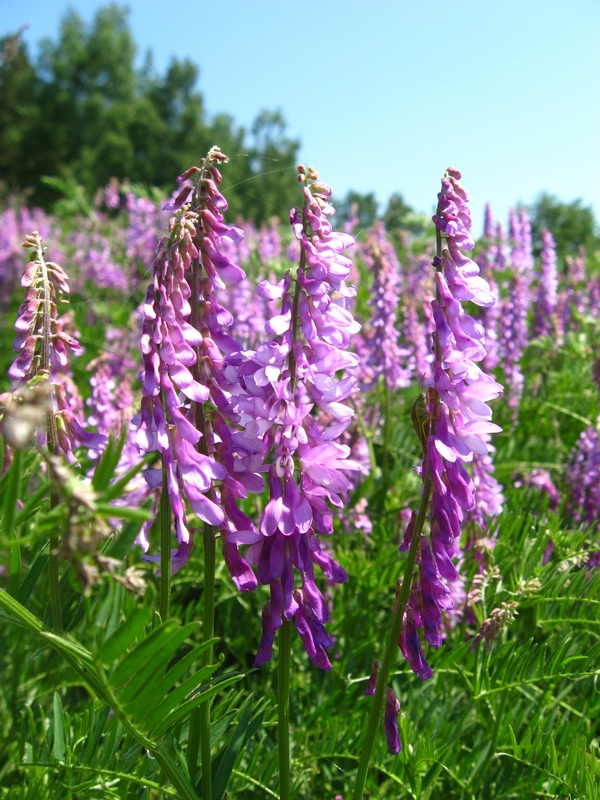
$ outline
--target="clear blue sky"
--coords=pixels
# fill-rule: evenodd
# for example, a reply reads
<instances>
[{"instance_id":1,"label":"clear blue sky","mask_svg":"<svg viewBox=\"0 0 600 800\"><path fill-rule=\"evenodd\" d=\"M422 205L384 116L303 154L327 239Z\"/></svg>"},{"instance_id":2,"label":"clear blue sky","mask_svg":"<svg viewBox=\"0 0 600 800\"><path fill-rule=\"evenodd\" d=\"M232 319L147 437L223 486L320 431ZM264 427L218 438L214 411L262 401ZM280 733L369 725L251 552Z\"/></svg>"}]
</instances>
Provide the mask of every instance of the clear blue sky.
<instances>
[{"instance_id":1,"label":"clear blue sky","mask_svg":"<svg viewBox=\"0 0 600 800\"><path fill-rule=\"evenodd\" d=\"M511 204L532 202L543 189L568 202L580 198L600 216L600 0L356 0L129 0L130 22L140 59L151 48L157 70L163 72L171 56L188 57L200 66L199 88L204 95L209 114L228 112L239 123L248 127L261 109L281 109L288 123L287 133L302 140L301 160L316 167L340 198L350 189L375 193L382 209L391 193L398 190L416 210L430 214L444 169L452 164L463 172L463 184L470 194L476 235L480 233L484 203L490 201L495 216L504 223ZM29 23L25 38L32 53L41 38L57 36L60 19L70 4L53 0L0 0L0 36ZM102 0L76 0L70 5L89 23Z\"/></svg>"}]
</instances>

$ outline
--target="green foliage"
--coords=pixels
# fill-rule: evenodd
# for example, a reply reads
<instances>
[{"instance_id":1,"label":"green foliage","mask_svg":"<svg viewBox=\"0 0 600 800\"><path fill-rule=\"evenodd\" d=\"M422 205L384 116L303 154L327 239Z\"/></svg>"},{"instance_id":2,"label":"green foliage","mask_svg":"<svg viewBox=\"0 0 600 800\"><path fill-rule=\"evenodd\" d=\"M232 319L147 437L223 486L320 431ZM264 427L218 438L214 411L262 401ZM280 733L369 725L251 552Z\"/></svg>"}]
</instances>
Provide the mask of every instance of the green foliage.
<instances>
[{"instance_id":1,"label":"green foliage","mask_svg":"<svg viewBox=\"0 0 600 800\"><path fill-rule=\"evenodd\" d=\"M544 229L551 231L555 241L559 257L563 258L568 255L575 256L582 247L590 254L594 254L600 247L600 231L591 208L585 207L580 199L569 203L562 202L557 198L547 193L541 193L529 210L534 240L539 252L541 245L541 236Z\"/></svg>"},{"instance_id":2,"label":"green foliage","mask_svg":"<svg viewBox=\"0 0 600 800\"><path fill-rule=\"evenodd\" d=\"M341 201L333 201L340 219L345 221L350 217L353 212L353 206L358 218L358 226L362 229L366 228L372 225L377 218L378 203L374 193L361 193L350 189Z\"/></svg>"}]
</instances>

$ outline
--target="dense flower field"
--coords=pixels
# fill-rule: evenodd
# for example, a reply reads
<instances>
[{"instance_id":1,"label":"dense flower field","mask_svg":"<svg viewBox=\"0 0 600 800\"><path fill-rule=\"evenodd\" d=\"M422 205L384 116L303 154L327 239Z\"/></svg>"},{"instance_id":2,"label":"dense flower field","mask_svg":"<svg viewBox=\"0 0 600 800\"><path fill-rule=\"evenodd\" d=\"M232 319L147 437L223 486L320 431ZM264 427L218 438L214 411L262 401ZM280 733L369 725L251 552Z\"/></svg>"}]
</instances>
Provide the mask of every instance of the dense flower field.
<instances>
[{"instance_id":1,"label":"dense flower field","mask_svg":"<svg viewBox=\"0 0 600 800\"><path fill-rule=\"evenodd\" d=\"M2 513L0 560L0 798L195 798L418 798L599 797L600 576L600 280L595 253L558 258L551 230L534 243L526 209L512 210L506 228L486 209L484 233L474 242L465 177L451 167L444 174L429 234L359 227L356 217L337 225L330 189L311 167L298 167L298 206L259 230L245 220L229 220L220 181L228 159L216 148L182 175L171 197L159 202L136 187L112 181L82 213L49 215L35 208L9 207L0 214Z\"/></svg>"}]
</instances>

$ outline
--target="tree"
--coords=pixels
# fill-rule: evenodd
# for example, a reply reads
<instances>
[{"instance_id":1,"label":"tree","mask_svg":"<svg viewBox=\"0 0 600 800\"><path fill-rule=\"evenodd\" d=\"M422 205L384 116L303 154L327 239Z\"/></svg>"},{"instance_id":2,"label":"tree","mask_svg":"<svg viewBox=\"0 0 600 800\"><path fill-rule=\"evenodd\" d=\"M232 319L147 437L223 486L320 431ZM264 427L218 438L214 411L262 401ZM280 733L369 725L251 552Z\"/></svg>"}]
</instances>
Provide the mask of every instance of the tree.
<instances>
[{"instance_id":1,"label":"tree","mask_svg":"<svg viewBox=\"0 0 600 800\"><path fill-rule=\"evenodd\" d=\"M36 94L37 74L29 59L26 47L20 38L22 31L0 39L0 174L7 190L14 192L28 185L28 180L21 180L21 176L31 174L31 155L23 150L23 138L31 127L37 125L39 114Z\"/></svg>"},{"instance_id":2,"label":"tree","mask_svg":"<svg viewBox=\"0 0 600 800\"><path fill-rule=\"evenodd\" d=\"M334 203L341 220L346 221L353 213L353 206L355 207L355 211L358 218L358 225L362 228L366 228L372 225L377 218L378 204L374 193L363 194L350 189L342 200Z\"/></svg>"},{"instance_id":3,"label":"tree","mask_svg":"<svg viewBox=\"0 0 600 800\"><path fill-rule=\"evenodd\" d=\"M91 26L86 25L75 10L63 17L57 41L43 40L37 64L32 64L17 34L0 42L5 53L0 70L0 166L9 190L17 192L29 187L36 205L49 207L56 198L56 191L40 179L45 175L76 181L91 195L114 176L172 191L174 178L201 157L215 143L234 160L227 172L230 188L227 196L234 213L241 213L260 222L275 214L286 215L298 197L294 174L299 142L285 136L285 121L280 112L261 111L253 125L251 145L246 144L246 134L229 115L219 114L213 122L207 119L203 96L198 90L199 69L192 61L172 59L164 76L155 73L150 52L141 71L135 68L136 47L128 24L127 10L115 4L98 9Z\"/></svg>"},{"instance_id":4,"label":"tree","mask_svg":"<svg viewBox=\"0 0 600 800\"><path fill-rule=\"evenodd\" d=\"M538 252L541 248L541 236L544 228L550 230L555 240L558 254L563 259L568 255L576 255L582 245L589 254L593 254L600 246L600 232L593 211L589 208L584 206L581 199L568 203L561 202L558 198L547 193L542 193L529 209L535 246Z\"/></svg>"}]
</instances>

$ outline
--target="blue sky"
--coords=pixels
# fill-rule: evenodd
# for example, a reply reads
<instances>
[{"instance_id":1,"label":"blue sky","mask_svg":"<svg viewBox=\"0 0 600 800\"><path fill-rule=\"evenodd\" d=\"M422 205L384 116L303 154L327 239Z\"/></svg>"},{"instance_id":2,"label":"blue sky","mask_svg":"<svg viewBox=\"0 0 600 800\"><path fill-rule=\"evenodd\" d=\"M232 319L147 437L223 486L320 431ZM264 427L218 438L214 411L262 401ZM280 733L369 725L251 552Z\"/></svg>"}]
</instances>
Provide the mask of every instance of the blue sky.
<instances>
[{"instance_id":1,"label":"blue sky","mask_svg":"<svg viewBox=\"0 0 600 800\"><path fill-rule=\"evenodd\" d=\"M600 217L600 0L446 0L363 0L129 0L130 22L141 60L145 50L152 49L156 68L163 72L171 56L188 57L201 67L199 86L210 114L229 112L238 123L249 126L261 109L281 109L288 123L287 134L302 141L301 160L314 166L339 198L350 189L375 193L382 209L391 193L398 190L417 211L431 213L445 167L458 166L471 197L475 235L480 233L485 202L490 201L495 217L505 224L508 208L518 202L531 203L543 189L568 202L580 198ZM42 37L56 38L60 20L69 4L52 0L0 0L0 36L29 23L25 37L32 53ZM70 4L90 23L101 0L76 0Z\"/></svg>"}]
</instances>

